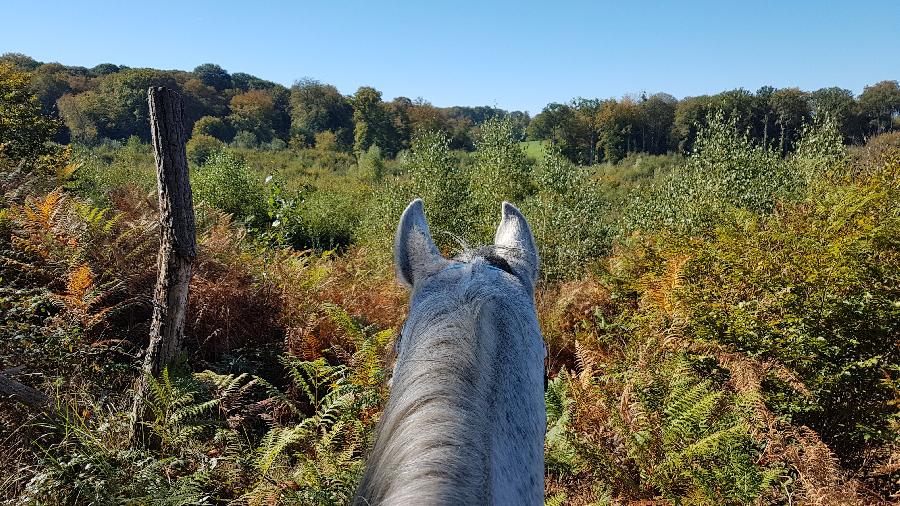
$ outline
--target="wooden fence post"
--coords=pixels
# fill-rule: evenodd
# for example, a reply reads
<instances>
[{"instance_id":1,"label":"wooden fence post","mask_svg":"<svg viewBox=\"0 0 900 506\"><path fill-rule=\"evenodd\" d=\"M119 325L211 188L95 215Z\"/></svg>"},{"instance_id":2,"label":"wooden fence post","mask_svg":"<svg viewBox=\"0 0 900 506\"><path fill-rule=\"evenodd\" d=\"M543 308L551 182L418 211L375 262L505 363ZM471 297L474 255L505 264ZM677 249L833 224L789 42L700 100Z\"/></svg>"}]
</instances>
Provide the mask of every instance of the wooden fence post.
<instances>
[{"instance_id":1,"label":"wooden fence post","mask_svg":"<svg viewBox=\"0 0 900 506\"><path fill-rule=\"evenodd\" d=\"M195 221L185 148L186 135L183 119L183 99L178 93L163 87L150 87L148 93L151 133L156 162L159 199L160 225L160 247L158 255L158 276L154 294L150 339L140 377L137 381L132 416L132 442L144 443L143 424L147 411L148 375L156 376L178 356L182 343L192 265L196 252Z\"/></svg>"}]
</instances>

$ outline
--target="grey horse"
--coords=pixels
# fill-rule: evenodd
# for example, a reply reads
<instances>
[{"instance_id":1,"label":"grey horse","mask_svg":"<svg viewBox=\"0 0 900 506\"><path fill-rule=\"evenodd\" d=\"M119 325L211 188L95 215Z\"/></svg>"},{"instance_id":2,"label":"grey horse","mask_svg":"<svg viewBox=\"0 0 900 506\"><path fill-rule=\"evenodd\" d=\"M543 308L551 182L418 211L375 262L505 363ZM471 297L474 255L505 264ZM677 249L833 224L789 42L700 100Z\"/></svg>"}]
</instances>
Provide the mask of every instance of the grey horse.
<instances>
[{"instance_id":1,"label":"grey horse","mask_svg":"<svg viewBox=\"0 0 900 506\"><path fill-rule=\"evenodd\" d=\"M397 345L397 360L393 374L390 397L378 427L375 442L354 502L360 505L471 505L484 504L535 505L543 503L544 438L546 419L543 385L543 361L546 354L535 311L534 292L538 274L538 255L531 231L523 215L511 203L503 202L501 219L493 245L469 251L451 260L443 257L434 243L425 218L422 201L417 199L406 208L397 227L394 250L397 278L411 289L410 311Z\"/></svg>"}]
</instances>

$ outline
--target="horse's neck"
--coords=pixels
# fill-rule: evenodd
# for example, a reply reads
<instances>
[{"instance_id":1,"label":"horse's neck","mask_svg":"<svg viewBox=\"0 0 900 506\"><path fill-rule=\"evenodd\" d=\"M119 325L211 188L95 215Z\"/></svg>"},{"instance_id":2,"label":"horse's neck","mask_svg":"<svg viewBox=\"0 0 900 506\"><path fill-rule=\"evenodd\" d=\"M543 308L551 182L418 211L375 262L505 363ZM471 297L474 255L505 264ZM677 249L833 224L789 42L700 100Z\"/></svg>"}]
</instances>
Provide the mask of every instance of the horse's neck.
<instances>
[{"instance_id":1,"label":"horse's neck","mask_svg":"<svg viewBox=\"0 0 900 506\"><path fill-rule=\"evenodd\" d=\"M545 425L541 374L542 352L528 343L540 341L533 315L527 323L520 318L509 318L509 310L488 302L481 306L474 317L461 311L430 320L428 326L412 338L416 341L405 354L393 380L392 392L364 482L378 489L372 496L388 504L419 503L423 504L528 503L535 494L535 489L543 490L543 432Z\"/></svg>"}]
</instances>

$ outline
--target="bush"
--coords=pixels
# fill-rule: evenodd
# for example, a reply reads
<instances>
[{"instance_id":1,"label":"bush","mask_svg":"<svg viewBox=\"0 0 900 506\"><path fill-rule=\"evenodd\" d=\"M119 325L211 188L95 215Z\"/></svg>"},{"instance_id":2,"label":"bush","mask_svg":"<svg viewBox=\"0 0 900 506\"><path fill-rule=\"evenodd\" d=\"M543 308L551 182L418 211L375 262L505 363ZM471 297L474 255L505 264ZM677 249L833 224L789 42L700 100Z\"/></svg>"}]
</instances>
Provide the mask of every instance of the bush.
<instances>
[{"instance_id":1,"label":"bush","mask_svg":"<svg viewBox=\"0 0 900 506\"><path fill-rule=\"evenodd\" d=\"M529 219L541 257L541 273L544 280L574 279L584 274L608 252L616 233L615 226L608 218L613 215L612 207L616 204L607 199L598 181L592 178L590 168L573 165L556 150L549 148L537 166L534 175L535 194L526 199L521 209Z\"/></svg>"},{"instance_id":2,"label":"bush","mask_svg":"<svg viewBox=\"0 0 900 506\"><path fill-rule=\"evenodd\" d=\"M385 165L380 148L376 145L372 145L366 152L361 154L358 159L358 164L360 175L364 178L374 182L378 182L384 177Z\"/></svg>"},{"instance_id":3,"label":"bush","mask_svg":"<svg viewBox=\"0 0 900 506\"><path fill-rule=\"evenodd\" d=\"M233 215L237 220L250 224L264 224L266 217L266 203L262 183L244 164L228 152L221 151L215 153L200 167L192 175L192 186L196 201L204 201L220 210Z\"/></svg>"},{"instance_id":4,"label":"bush","mask_svg":"<svg viewBox=\"0 0 900 506\"><path fill-rule=\"evenodd\" d=\"M694 149L685 166L672 172L662 181L638 192L630 203L625 222L628 230L672 230L682 233L691 234L706 231L715 226L726 209L734 206L756 212L767 212L773 209L778 196L790 193L794 187L784 163L775 151L763 146L754 145L748 135L738 132L735 118L727 120L720 112L709 119L709 125L700 129Z\"/></svg>"},{"instance_id":5,"label":"bush","mask_svg":"<svg viewBox=\"0 0 900 506\"><path fill-rule=\"evenodd\" d=\"M134 187L146 193L156 188L156 169L153 152L149 144L142 143L139 138L133 136L124 144L114 141L108 141L104 144L92 149L77 146L73 153L79 165L75 179L67 185L78 194L100 205L109 205L114 194L120 192L123 188Z\"/></svg>"},{"instance_id":6,"label":"bush","mask_svg":"<svg viewBox=\"0 0 900 506\"><path fill-rule=\"evenodd\" d=\"M483 244L492 242L495 230L499 222L499 212L501 203L505 200L520 205L532 191L531 184L532 161L527 157L519 142L519 134L514 123L508 118L492 118L481 125L480 137L477 143L473 166L469 172L469 198L468 211L473 219L472 240Z\"/></svg>"},{"instance_id":7,"label":"bush","mask_svg":"<svg viewBox=\"0 0 900 506\"><path fill-rule=\"evenodd\" d=\"M895 337L900 333L900 283L896 282L900 266L900 194L897 190L897 175L881 175L864 180L841 180L839 185L823 188L802 202L768 217L741 215L721 225L710 242L684 244L683 251L694 258L685 268L687 285L683 295L691 313L691 331L700 339L717 341L749 355L779 362L793 371L811 393L810 397L796 397L779 380L772 383L767 400L785 419L814 429L845 464L856 466L863 462L870 446L896 442L897 433L888 426L897 409L891 405L897 393L885 378L892 377L899 358Z\"/></svg>"},{"instance_id":8,"label":"bush","mask_svg":"<svg viewBox=\"0 0 900 506\"><path fill-rule=\"evenodd\" d=\"M198 165L203 165L210 157L214 153L223 149L225 144L216 138L203 134L196 134L186 143L186 151L188 160Z\"/></svg>"},{"instance_id":9,"label":"bush","mask_svg":"<svg viewBox=\"0 0 900 506\"><path fill-rule=\"evenodd\" d=\"M252 132L243 130L236 133L231 143L235 148L244 149L255 149L259 144L258 137Z\"/></svg>"},{"instance_id":10,"label":"bush","mask_svg":"<svg viewBox=\"0 0 900 506\"><path fill-rule=\"evenodd\" d=\"M212 137L222 142L230 142L234 136L234 131L223 119L211 116L203 116L194 123L192 133L192 137L200 135L204 135Z\"/></svg>"},{"instance_id":11,"label":"bush","mask_svg":"<svg viewBox=\"0 0 900 506\"><path fill-rule=\"evenodd\" d=\"M366 211L365 196L351 187L343 189L320 189L307 194L298 209L296 218L292 227L288 232L288 242L294 247L300 249L310 248L321 251L338 249L343 250L355 242L356 233L362 216Z\"/></svg>"}]
</instances>

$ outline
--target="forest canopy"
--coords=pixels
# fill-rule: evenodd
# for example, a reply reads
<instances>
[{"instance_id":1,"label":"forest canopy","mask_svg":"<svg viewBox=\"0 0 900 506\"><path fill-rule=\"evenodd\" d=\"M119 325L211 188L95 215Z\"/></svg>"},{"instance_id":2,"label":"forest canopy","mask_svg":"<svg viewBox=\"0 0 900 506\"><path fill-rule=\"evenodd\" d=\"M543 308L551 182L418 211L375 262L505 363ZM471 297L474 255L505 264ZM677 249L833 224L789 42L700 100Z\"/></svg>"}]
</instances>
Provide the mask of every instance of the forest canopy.
<instances>
[{"instance_id":1,"label":"forest canopy","mask_svg":"<svg viewBox=\"0 0 900 506\"><path fill-rule=\"evenodd\" d=\"M392 157L411 146L414 136L434 129L448 133L451 149L474 150L479 128L488 119L510 117L520 139L553 143L571 161L581 163L616 162L630 153L664 154L692 152L698 131L717 110L737 119L739 129L760 145L773 146L783 153L793 150L803 126L815 117L828 116L836 121L845 143L860 144L870 137L900 128L900 86L896 80L885 80L865 87L857 97L851 90L833 87L810 90L764 86L753 92L740 88L711 95L677 98L665 93L644 93L617 98L575 98L565 103L550 103L532 118L528 113L483 106L436 107L423 98L396 97L388 102L376 88L364 86L347 96L332 85L304 77L289 87L241 72L231 73L215 63L201 64L191 71L136 68L106 63L89 68L39 62L23 54L5 53L0 60L32 74L29 86L46 114L62 119L63 126L56 139L94 145L105 139L122 140L135 136L145 141L149 139L145 93L148 86L165 86L178 90L185 98L188 129L224 143L236 142L247 147L316 146L318 138L341 151L363 153L376 144L383 156Z\"/></svg>"}]
</instances>

